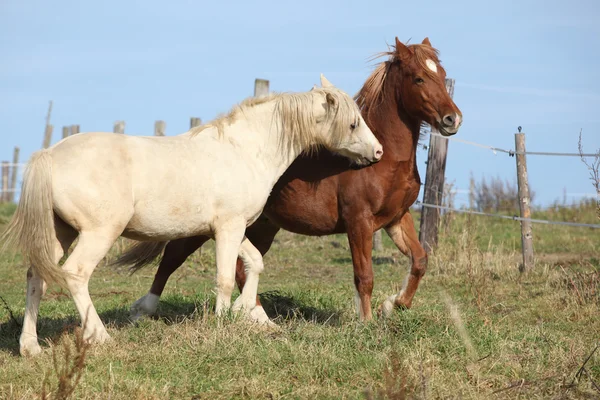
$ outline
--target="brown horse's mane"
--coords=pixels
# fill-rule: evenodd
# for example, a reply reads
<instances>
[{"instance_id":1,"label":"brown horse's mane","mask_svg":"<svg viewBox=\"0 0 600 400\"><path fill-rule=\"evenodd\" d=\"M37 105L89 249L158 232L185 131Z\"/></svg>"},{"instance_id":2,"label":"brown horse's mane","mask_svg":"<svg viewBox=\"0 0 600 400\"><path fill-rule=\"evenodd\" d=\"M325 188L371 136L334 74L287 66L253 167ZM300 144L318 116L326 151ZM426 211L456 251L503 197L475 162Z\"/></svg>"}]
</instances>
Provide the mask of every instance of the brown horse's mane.
<instances>
[{"instance_id":1,"label":"brown horse's mane","mask_svg":"<svg viewBox=\"0 0 600 400\"><path fill-rule=\"evenodd\" d=\"M392 49L388 51L377 53L371 58L371 61L383 57L388 57L388 59L377 64L376 67L354 98L365 119L367 121L370 110L376 109L381 104L384 99L384 85L390 68L394 63L401 62L396 49L392 44ZM435 62L439 65L440 63L438 50L426 44L413 44L407 46L413 53L417 63L428 76L435 79L435 73L426 66L426 60L429 59Z\"/></svg>"}]
</instances>

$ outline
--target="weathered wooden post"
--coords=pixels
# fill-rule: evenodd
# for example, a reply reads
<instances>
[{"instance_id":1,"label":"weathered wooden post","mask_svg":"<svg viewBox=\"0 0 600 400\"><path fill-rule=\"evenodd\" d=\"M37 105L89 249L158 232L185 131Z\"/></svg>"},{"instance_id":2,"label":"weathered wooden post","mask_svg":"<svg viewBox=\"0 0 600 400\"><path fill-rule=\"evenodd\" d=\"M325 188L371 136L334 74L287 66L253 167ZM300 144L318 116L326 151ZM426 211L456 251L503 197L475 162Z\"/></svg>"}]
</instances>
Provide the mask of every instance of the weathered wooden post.
<instances>
[{"instance_id":1,"label":"weathered wooden post","mask_svg":"<svg viewBox=\"0 0 600 400\"><path fill-rule=\"evenodd\" d=\"M79 133L80 131L80 126L78 125L71 125L70 128L70 134L71 136Z\"/></svg>"},{"instance_id":2,"label":"weathered wooden post","mask_svg":"<svg viewBox=\"0 0 600 400\"><path fill-rule=\"evenodd\" d=\"M124 134L125 132L125 121L116 121L114 124L113 128L113 132L116 133Z\"/></svg>"},{"instance_id":3,"label":"weathered wooden post","mask_svg":"<svg viewBox=\"0 0 600 400\"><path fill-rule=\"evenodd\" d=\"M43 144L43 148L45 149L49 147L51 143L52 134L53 130L53 126L49 124L45 126L44 139Z\"/></svg>"},{"instance_id":4,"label":"weathered wooden post","mask_svg":"<svg viewBox=\"0 0 600 400\"><path fill-rule=\"evenodd\" d=\"M9 186L9 162L7 161L2 161L2 193L0 201L3 202L7 202L9 199L9 195L10 191Z\"/></svg>"},{"instance_id":5,"label":"weathered wooden post","mask_svg":"<svg viewBox=\"0 0 600 400\"><path fill-rule=\"evenodd\" d=\"M62 129L62 137L63 139L69 136L69 127L67 126L63 126Z\"/></svg>"},{"instance_id":6,"label":"weathered wooden post","mask_svg":"<svg viewBox=\"0 0 600 400\"><path fill-rule=\"evenodd\" d=\"M154 133L155 136L165 136L166 127L166 123L164 121L160 120L159 120L155 122Z\"/></svg>"},{"instance_id":7,"label":"weathered wooden post","mask_svg":"<svg viewBox=\"0 0 600 400\"><path fill-rule=\"evenodd\" d=\"M15 197L16 191L16 185L18 173L18 167L20 150L19 146L14 148L13 157L12 172L11 176L10 191L9 201L13 202Z\"/></svg>"},{"instance_id":8,"label":"weathered wooden post","mask_svg":"<svg viewBox=\"0 0 600 400\"><path fill-rule=\"evenodd\" d=\"M256 78L255 81L254 93L254 97L258 97L266 95L268 95L269 91L269 80L260 79Z\"/></svg>"},{"instance_id":9,"label":"weathered wooden post","mask_svg":"<svg viewBox=\"0 0 600 400\"><path fill-rule=\"evenodd\" d=\"M53 103L54 102L50 101L46 119L46 121L44 133L44 137L42 146L44 149L49 147L51 142L53 127L50 123L52 109Z\"/></svg>"},{"instance_id":10,"label":"weathered wooden post","mask_svg":"<svg viewBox=\"0 0 600 400\"><path fill-rule=\"evenodd\" d=\"M201 123L201 118L193 117L191 117L190 120L190 129L196 127L201 126L202 122Z\"/></svg>"},{"instance_id":11,"label":"weathered wooden post","mask_svg":"<svg viewBox=\"0 0 600 400\"><path fill-rule=\"evenodd\" d=\"M471 175L470 179L469 192L469 207L472 211L475 207L475 180L473 176Z\"/></svg>"},{"instance_id":12,"label":"weathered wooden post","mask_svg":"<svg viewBox=\"0 0 600 400\"><path fill-rule=\"evenodd\" d=\"M442 202L445 177L446 159L448 147L448 140L438 136L430 135L430 140L428 150L428 155L423 202L429 204L440 206ZM439 209L422 206L421 216L419 238L421 244L425 249L427 253L437 246L438 239ZM454 79L446 79L446 88L450 96L453 97L454 87ZM431 132L438 132L435 128L431 126Z\"/></svg>"},{"instance_id":13,"label":"weathered wooden post","mask_svg":"<svg viewBox=\"0 0 600 400\"><path fill-rule=\"evenodd\" d=\"M518 191L520 211L521 218L531 218L530 203L530 199L526 161L525 133L521 133L521 128L519 125L518 129L519 133L515 133L516 162L517 169ZM521 221L521 237L522 245L523 263L520 269L521 272L527 272L533 269L534 265L534 256L532 230L532 225L531 221Z\"/></svg>"},{"instance_id":14,"label":"weathered wooden post","mask_svg":"<svg viewBox=\"0 0 600 400\"><path fill-rule=\"evenodd\" d=\"M382 229L375 231L373 235L373 250L376 251L382 251L383 249Z\"/></svg>"}]
</instances>

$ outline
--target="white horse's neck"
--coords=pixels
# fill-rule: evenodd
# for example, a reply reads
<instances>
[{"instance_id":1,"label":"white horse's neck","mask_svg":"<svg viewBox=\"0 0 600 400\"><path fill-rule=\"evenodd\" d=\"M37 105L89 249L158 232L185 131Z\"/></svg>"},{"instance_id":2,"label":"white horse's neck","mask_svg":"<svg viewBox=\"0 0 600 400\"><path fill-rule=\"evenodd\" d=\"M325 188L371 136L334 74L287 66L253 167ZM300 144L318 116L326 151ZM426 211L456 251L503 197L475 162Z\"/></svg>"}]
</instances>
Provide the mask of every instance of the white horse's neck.
<instances>
[{"instance_id":1,"label":"white horse's neck","mask_svg":"<svg viewBox=\"0 0 600 400\"><path fill-rule=\"evenodd\" d=\"M235 121L230 124L225 123L222 128L222 135L218 140L227 141L239 148L241 153L248 154L252 159L260 161L257 165L261 170L262 178L268 178L269 184L273 185L304 149L297 146L287 146L281 136L287 133L282 131L282 125L274 115L275 109L275 100L245 108L245 110L239 113ZM217 128L211 128L211 135L218 136ZM197 136L201 136L210 132L202 132Z\"/></svg>"}]
</instances>

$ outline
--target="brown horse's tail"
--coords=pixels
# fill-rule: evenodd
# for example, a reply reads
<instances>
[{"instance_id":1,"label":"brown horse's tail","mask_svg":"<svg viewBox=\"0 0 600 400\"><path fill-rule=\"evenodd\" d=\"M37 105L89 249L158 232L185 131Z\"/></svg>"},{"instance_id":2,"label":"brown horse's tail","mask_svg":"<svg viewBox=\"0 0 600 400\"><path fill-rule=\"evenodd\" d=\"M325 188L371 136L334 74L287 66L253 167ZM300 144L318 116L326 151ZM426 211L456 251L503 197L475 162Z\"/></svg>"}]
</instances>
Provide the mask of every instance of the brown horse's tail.
<instances>
[{"instance_id":1,"label":"brown horse's tail","mask_svg":"<svg viewBox=\"0 0 600 400\"><path fill-rule=\"evenodd\" d=\"M167 242L139 242L128 249L116 260L109 264L112 266L123 266L130 265L130 271L134 272L154 262L162 254Z\"/></svg>"},{"instance_id":2,"label":"brown horse's tail","mask_svg":"<svg viewBox=\"0 0 600 400\"><path fill-rule=\"evenodd\" d=\"M55 227L53 207L52 180L52 159L48 150L42 150L33 154L25 171L19 203L13 216L0 240L4 247L10 246L21 252L26 262L30 263L37 275L48 283L54 282L66 288L65 272L55 263Z\"/></svg>"}]
</instances>

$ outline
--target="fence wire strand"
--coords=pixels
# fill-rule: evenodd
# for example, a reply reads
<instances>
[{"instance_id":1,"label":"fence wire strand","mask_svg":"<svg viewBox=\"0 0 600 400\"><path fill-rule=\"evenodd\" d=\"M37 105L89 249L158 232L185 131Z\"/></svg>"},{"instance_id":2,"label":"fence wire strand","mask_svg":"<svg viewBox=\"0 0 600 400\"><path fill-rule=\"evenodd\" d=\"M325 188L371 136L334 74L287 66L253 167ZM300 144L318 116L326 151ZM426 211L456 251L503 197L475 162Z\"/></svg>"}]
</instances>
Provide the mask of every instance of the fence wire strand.
<instances>
[{"instance_id":1,"label":"fence wire strand","mask_svg":"<svg viewBox=\"0 0 600 400\"><path fill-rule=\"evenodd\" d=\"M568 226L585 227L595 229L600 229L600 224L589 224L572 222L556 221L542 220L538 219L526 218L516 216L510 216L498 214L487 213L478 211L452 208L451 207L441 206L421 202L418 199L415 203L416 205L420 205L424 207L446 210L455 212L479 215L491 217L495 217L503 219L507 219L517 221L529 221L535 223L545 224L550 225L559 225Z\"/></svg>"},{"instance_id":2,"label":"fence wire strand","mask_svg":"<svg viewBox=\"0 0 600 400\"><path fill-rule=\"evenodd\" d=\"M512 149L508 150L500 148L469 141L463 139L452 137L443 136L439 133L430 131L429 133L430 135L440 137L445 139L462 143L490 150L495 154L498 152L505 153L512 157L516 155L529 155L552 156L559 156L582 157L598 157L598 154L592 153L571 153L549 152L536 152L534 151L518 152Z\"/></svg>"}]
</instances>

